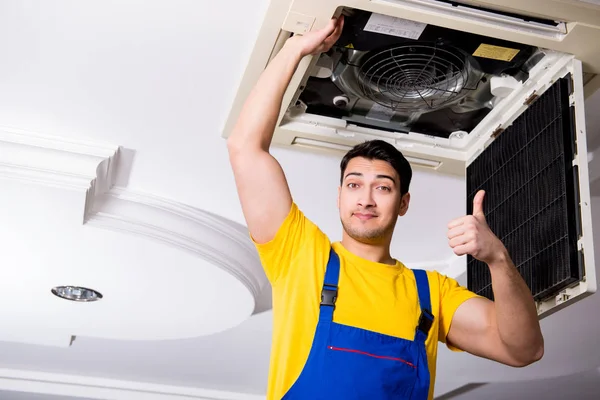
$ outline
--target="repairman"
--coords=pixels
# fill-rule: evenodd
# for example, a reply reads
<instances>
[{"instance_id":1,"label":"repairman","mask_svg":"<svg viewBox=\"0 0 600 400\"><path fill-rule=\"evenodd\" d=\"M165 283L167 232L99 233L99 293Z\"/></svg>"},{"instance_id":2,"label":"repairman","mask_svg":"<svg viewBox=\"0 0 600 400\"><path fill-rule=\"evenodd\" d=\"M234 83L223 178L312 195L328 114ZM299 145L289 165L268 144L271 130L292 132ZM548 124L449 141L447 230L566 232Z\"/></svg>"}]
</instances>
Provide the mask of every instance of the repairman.
<instances>
[{"instance_id":1,"label":"repairman","mask_svg":"<svg viewBox=\"0 0 600 400\"><path fill-rule=\"evenodd\" d=\"M483 211L484 191L478 192L474 199L472 215L462 216L448 224L448 241L455 254L472 256L488 265L492 278L494 302L470 292L455 281L434 271L411 270L390 255L390 246L397 219L407 213L410 200L411 167L399 150L384 141L370 141L356 145L341 161L341 181L337 200L343 231L341 242L331 243L327 236L305 216L293 200L282 168L269 151L271 141L284 93L302 58L329 50L339 37L343 26L343 17L333 20L323 29L291 37L268 65L248 97L228 142L229 153L243 212L273 292L273 336L267 399L433 399L437 349L440 340L454 351L463 351L515 367L525 366L541 359L544 350L543 339L531 292L512 262L506 248L488 227Z\"/></svg>"}]
</instances>

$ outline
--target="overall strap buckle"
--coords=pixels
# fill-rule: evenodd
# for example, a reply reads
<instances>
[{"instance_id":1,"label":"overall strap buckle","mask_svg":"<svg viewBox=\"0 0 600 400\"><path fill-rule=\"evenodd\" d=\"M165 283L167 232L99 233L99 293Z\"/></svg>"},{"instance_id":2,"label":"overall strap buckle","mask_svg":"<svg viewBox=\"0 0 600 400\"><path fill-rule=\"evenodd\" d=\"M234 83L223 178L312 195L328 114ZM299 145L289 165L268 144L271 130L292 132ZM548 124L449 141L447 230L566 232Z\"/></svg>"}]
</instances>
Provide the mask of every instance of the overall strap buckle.
<instances>
[{"instance_id":1,"label":"overall strap buckle","mask_svg":"<svg viewBox=\"0 0 600 400\"><path fill-rule=\"evenodd\" d=\"M429 283L427 273L425 270L417 269L413 270L416 281L416 286L418 294L420 309L421 307L421 313L415 335L417 340L418 339L423 341L427 339L427 338L434 321L434 316L431 311L431 304Z\"/></svg>"},{"instance_id":2,"label":"overall strap buckle","mask_svg":"<svg viewBox=\"0 0 600 400\"><path fill-rule=\"evenodd\" d=\"M338 289L337 285L324 284L321 295L321 301L320 306L328 306L335 307L335 303L337 299Z\"/></svg>"},{"instance_id":3,"label":"overall strap buckle","mask_svg":"<svg viewBox=\"0 0 600 400\"><path fill-rule=\"evenodd\" d=\"M432 313L427 309L422 309L422 311L419 320L417 329L422 332L425 336L428 336L429 331L431 328L435 319Z\"/></svg>"}]
</instances>

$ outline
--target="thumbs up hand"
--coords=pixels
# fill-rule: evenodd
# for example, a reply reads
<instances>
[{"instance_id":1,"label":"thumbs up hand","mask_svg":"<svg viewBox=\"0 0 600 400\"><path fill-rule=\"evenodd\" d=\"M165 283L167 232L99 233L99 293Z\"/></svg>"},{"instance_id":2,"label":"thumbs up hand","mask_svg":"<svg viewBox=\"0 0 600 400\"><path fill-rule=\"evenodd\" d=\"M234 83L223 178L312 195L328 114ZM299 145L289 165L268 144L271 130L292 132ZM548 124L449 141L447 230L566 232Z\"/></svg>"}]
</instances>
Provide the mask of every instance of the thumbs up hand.
<instances>
[{"instance_id":1,"label":"thumbs up hand","mask_svg":"<svg viewBox=\"0 0 600 400\"><path fill-rule=\"evenodd\" d=\"M501 260L507 255L507 251L505 247L495 234L491 230L487 224L483 210L483 200L486 193L481 189L475 196L473 202L473 211L472 215L463 216L448 223L448 237L450 246L456 255L460 256L468 254L481 261L489 265Z\"/></svg>"}]
</instances>

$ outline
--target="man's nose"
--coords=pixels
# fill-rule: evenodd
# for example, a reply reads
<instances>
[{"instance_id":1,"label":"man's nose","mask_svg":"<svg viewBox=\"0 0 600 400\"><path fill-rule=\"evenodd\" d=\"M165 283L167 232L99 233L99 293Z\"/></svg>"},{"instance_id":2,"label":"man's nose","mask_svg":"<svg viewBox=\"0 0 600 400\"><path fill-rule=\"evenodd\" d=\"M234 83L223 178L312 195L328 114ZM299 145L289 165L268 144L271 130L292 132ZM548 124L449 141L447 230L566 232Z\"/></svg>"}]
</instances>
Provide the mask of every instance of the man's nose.
<instances>
[{"instance_id":1,"label":"man's nose","mask_svg":"<svg viewBox=\"0 0 600 400\"><path fill-rule=\"evenodd\" d=\"M371 189L364 188L366 190L362 190L358 201L358 205L362 207L373 207L375 204Z\"/></svg>"}]
</instances>

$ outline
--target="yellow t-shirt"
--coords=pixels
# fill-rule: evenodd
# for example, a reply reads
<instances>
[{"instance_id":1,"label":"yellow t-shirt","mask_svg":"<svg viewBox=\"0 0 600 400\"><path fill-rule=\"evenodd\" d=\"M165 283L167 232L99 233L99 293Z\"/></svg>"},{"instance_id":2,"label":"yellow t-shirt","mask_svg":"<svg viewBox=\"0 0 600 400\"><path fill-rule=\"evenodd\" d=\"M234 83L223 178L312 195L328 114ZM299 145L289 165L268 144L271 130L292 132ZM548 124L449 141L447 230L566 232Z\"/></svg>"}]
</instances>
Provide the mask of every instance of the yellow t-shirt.
<instances>
[{"instance_id":1,"label":"yellow t-shirt","mask_svg":"<svg viewBox=\"0 0 600 400\"><path fill-rule=\"evenodd\" d=\"M273 290L273 333L267 399L281 399L298 378L308 358L319 317L319 304L326 266L331 245L340 257L340 271L338 297L334 314L334 322L369 330L396 337L413 340L420 312L414 274L398 261L395 266L368 261L349 252L338 242L331 244L327 236L299 210L295 202L273 240L264 244L255 243L264 268ZM454 280L433 271L428 271L432 309L436 321L430 330L426 343L431 380L429 399L433 398L438 340L444 343L455 311L462 302L477 295L460 286Z\"/></svg>"}]
</instances>

